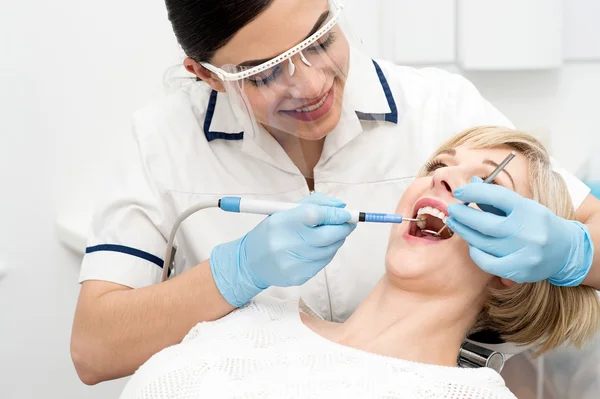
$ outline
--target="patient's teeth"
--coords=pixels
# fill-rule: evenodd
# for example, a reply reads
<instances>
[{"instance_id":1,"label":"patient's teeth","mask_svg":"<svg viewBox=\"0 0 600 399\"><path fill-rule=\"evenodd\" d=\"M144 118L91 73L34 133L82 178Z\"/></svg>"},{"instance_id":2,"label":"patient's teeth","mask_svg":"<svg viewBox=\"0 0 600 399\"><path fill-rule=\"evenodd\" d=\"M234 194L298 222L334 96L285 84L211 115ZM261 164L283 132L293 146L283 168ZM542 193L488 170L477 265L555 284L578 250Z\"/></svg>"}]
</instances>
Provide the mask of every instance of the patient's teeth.
<instances>
[{"instance_id":1,"label":"patient's teeth","mask_svg":"<svg viewBox=\"0 0 600 399\"><path fill-rule=\"evenodd\" d=\"M421 208L417 211L417 215L431 215L443 220L446 216L446 214L438 209L428 206Z\"/></svg>"},{"instance_id":2,"label":"patient's teeth","mask_svg":"<svg viewBox=\"0 0 600 399\"><path fill-rule=\"evenodd\" d=\"M431 207L428 206L418 209L417 214L418 222L416 222L417 226L421 229L425 229L427 225L426 219L426 215L430 215L436 217L441 220L442 220L445 225L448 217L444 212L443 212L436 208ZM454 234L448 229L452 235Z\"/></svg>"}]
</instances>

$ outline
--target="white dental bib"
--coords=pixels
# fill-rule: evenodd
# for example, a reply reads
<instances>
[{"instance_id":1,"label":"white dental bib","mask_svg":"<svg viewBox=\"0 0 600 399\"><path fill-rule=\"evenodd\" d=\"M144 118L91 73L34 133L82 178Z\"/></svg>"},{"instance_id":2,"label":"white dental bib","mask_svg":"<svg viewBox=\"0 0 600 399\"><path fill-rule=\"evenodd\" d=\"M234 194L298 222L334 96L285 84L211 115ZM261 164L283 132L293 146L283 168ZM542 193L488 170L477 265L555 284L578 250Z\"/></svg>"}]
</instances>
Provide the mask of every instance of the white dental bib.
<instances>
[{"instance_id":1,"label":"white dental bib","mask_svg":"<svg viewBox=\"0 0 600 399\"><path fill-rule=\"evenodd\" d=\"M154 356L136 372L124 390L121 399L210 398L271 398L275 399L294 398L424 398L471 399L516 398L505 385L500 375L489 368L467 369L427 365L369 353L332 342L320 336L304 325L300 318L298 301L277 299L264 296L218 321L198 324L186 337L181 344L165 349Z\"/></svg>"}]
</instances>

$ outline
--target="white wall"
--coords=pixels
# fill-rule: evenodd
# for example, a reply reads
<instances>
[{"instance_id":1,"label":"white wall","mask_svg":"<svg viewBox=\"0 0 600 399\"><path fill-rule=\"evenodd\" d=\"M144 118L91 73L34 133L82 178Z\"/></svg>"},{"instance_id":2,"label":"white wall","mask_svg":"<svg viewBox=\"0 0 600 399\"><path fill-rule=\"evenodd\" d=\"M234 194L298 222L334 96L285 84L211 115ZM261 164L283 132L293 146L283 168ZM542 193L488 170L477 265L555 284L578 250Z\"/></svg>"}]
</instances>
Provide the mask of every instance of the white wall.
<instances>
[{"instance_id":1,"label":"white wall","mask_svg":"<svg viewBox=\"0 0 600 399\"><path fill-rule=\"evenodd\" d=\"M496 7L509 7L521 2L494 0L477 1L467 0L379 0L368 4L372 8L378 8L381 22L378 27L372 26L375 36L364 35L367 48L373 49L377 55L402 64L420 66L437 66L463 75L472 81L489 100L509 117L519 128L546 136L553 155L567 168L582 177L600 179L600 160L595 160L600 149L600 118L598 94L600 90L600 4L597 0L562 0L563 25L556 24L556 32L538 39L541 47L553 44L545 42L545 37L561 35L564 46L563 67L548 70L489 72L470 72L461 70L458 61L461 46L472 46L474 43L464 43L456 33L467 21L461 21L461 13L456 12L458 6L480 5L484 3ZM528 18L529 23L520 25L522 31L514 34L518 21L523 22L523 15L510 20L511 13L525 11L514 7L499 15L493 26L508 30L505 41L518 40L518 36L533 37L527 33L538 29L535 18ZM367 6L360 0L347 0L350 10L361 10ZM547 31L556 18L549 17L540 22ZM485 7L479 10L483 21L489 20ZM379 46L369 40L380 40ZM499 69L505 67L503 63L495 66ZM476 46L481 45L482 41L474 41ZM367 28L362 25L360 31L364 32ZM487 36L482 32L478 38ZM540 57L545 57L542 50Z\"/></svg>"},{"instance_id":2,"label":"white wall","mask_svg":"<svg viewBox=\"0 0 600 399\"><path fill-rule=\"evenodd\" d=\"M54 223L60 213L61 227L76 232L85 225L98 171L110 162L110 155L119 148L119 136L127 130L131 113L161 93L163 71L181 59L166 20L162 1L128 1L108 0L103 2L22 0L3 7L0 17L0 194L0 263L8 270L0 282L0 398L109 398L118 396L123 381L89 388L78 381L69 357L70 328L79 287L76 283L80 257L59 246ZM600 150L600 100L600 57L593 58L600 35L590 34L599 24L572 24L566 46L578 61L569 60L561 70L545 72L472 73L467 75L488 98L521 127L550 134L554 154L573 170L579 170L592 149ZM444 58L436 59L434 50L400 45L405 34L394 35L395 51L389 58L427 64L443 62L442 68L458 70L449 59L453 45L446 40L439 46ZM380 0L366 5L359 0L348 0L352 18L365 18L359 33L369 41L382 26L394 26L394 20L377 21L377 12L370 8L393 0ZM435 46L437 35L445 39L453 30L453 25L440 26L447 16L447 0L427 0L427 6L417 8L434 14L427 20L440 28L422 40L428 46ZM416 12L406 15L399 8L395 14L402 23L402 32L419 31L422 27ZM577 0L568 15L589 15L588 8L597 4L597 0ZM366 43L380 56L381 43ZM406 7L416 4L407 0L397 0ZM402 57L403 48L413 52ZM423 36L415 35L410 40L416 41ZM595 176L600 178L599 164Z\"/></svg>"},{"instance_id":3,"label":"white wall","mask_svg":"<svg viewBox=\"0 0 600 399\"><path fill-rule=\"evenodd\" d=\"M71 362L69 351L70 330L79 287L77 283L80 258L62 247L56 237L54 226L58 209L75 208L76 202L67 201L78 189L85 193L93 189L96 170L109 161L110 154L118 147L119 135L126 130L132 113L161 91L163 72L180 58L166 18L162 1L127 1L109 0L101 2L23 0L3 3L0 19L0 260L8 269L4 278L0 280L0 398L117 398L124 382L113 382L90 388L79 382Z\"/></svg>"},{"instance_id":4,"label":"white wall","mask_svg":"<svg viewBox=\"0 0 600 399\"><path fill-rule=\"evenodd\" d=\"M491 102L501 110L521 129L546 136L549 140L547 145L552 153L564 166L584 179L600 179L600 165L596 159L600 150L600 102L597 97L600 92L600 62L567 62L563 68L557 71L546 72L466 73L465 76L471 80Z\"/></svg>"}]
</instances>

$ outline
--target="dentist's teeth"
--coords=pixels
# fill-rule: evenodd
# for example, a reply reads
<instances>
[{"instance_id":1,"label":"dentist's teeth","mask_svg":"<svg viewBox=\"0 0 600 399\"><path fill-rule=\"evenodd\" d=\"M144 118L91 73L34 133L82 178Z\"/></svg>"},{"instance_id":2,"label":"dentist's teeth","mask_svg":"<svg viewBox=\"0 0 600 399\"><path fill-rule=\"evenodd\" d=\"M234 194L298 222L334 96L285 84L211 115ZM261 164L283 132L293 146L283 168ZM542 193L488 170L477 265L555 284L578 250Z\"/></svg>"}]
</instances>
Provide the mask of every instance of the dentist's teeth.
<instances>
[{"instance_id":1,"label":"dentist's teeth","mask_svg":"<svg viewBox=\"0 0 600 399\"><path fill-rule=\"evenodd\" d=\"M322 106L323 106L326 101L328 98L329 94L328 94L324 96L322 100L318 103L312 106L294 110L297 112L302 112L306 113L314 111L318 109Z\"/></svg>"}]
</instances>

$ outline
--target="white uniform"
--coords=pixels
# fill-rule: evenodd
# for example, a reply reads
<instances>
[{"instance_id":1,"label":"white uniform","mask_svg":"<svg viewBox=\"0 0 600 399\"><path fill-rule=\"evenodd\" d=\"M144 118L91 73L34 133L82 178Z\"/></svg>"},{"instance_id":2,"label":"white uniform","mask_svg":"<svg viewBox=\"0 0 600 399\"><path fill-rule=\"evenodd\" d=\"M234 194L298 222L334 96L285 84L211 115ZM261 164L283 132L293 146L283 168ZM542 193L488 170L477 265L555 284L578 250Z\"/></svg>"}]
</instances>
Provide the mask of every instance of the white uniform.
<instances>
[{"instance_id":1,"label":"white uniform","mask_svg":"<svg viewBox=\"0 0 600 399\"><path fill-rule=\"evenodd\" d=\"M306 181L276 141L263 129L254 131L241 125L224 97L202 83L197 83L168 96L160 102L135 114L132 122L136 148L112 180L107 192L107 200L95 217L79 280L105 280L136 288L148 286L160 282L167 238L177 215L200 200L231 196L295 202L310 194ZM345 115L338 126L327 137L322 157L314 171L315 191L344 200L351 209L376 212L394 212L399 199L422 165L443 140L465 129L481 125L499 125L512 127L509 121L480 95L473 85L463 78L437 69L416 69L373 60L352 49L351 64L344 97L345 109L354 109L356 113ZM267 293L282 296L301 294L308 305L326 319L341 321L346 319L382 276L390 226L360 224L329 266L300 289L269 289ZM218 209L201 211L183 223L177 237L176 269L179 274L208 259L213 246L242 237L262 220L262 216L226 213ZM564 171L574 203L578 207L590 192L586 185Z\"/></svg>"}]
</instances>

